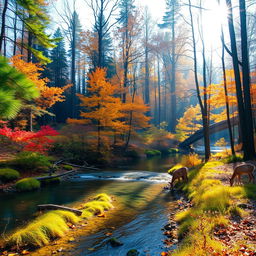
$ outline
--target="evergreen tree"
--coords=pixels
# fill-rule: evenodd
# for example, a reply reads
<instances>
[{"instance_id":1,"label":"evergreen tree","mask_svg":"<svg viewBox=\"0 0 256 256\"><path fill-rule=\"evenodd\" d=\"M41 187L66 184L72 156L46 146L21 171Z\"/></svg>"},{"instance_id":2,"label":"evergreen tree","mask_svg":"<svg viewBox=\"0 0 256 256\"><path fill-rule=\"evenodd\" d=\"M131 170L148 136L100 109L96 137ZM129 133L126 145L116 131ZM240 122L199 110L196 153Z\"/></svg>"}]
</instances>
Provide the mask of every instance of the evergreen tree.
<instances>
[{"instance_id":1,"label":"evergreen tree","mask_svg":"<svg viewBox=\"0 0 256 256\"><path fill-rule=\"evenodd\" d=\"M36 44L48 49L55 47L56 40L50 38L50 36L46 33L46 29L48 25L49 21L49 17L47 13L47 9L46 8L47 4L45 1L29 0L17 0L17 4L18 4L21 10L17 12L19 19L23 22L28 33L28 42L21 46L26 48L28 52L27 59L29 63L32 59L32 54L42 63L49 63L50 59L44 56L42 52L32 47Z\"/></svg>"},{"instance_id":2,"label":"evergreen tree","mask_svg":"<svg viewBox=\"0 0 256 256\"><path fill-rule=\"evenodd\" d=\"M68 66L64 40L62 38L62 34L60 28L59 28L55 31L54 36L54 38L59 39L61 38L54 49L50 52L50 57L52 61L51 63L47 65L49 75L48 77L50 81L50 86L59 87L63 87L67 84L68 80ZM67 115L68 105L65 101L65 103L57 103L54 107L53 111L56 117L56 121L59 122L65 122L68 116Z\"/></svg>"},{"instance_id":3,"label":"evergreen tree","mask_svg":"<svg viewBox=\"0 0 256 256\"><path fill-rule=\"evenodd\" d=\"M31 80L27 79L25 75L20 72L16 69L10 66L6 58L0 56L0 79L1 83L0 92L0 119L4 118L9 119L14 118L19 111L22 106L24 101L33 99L39 96L39 92L35 85Z\"/></svg>"}]
</instances>

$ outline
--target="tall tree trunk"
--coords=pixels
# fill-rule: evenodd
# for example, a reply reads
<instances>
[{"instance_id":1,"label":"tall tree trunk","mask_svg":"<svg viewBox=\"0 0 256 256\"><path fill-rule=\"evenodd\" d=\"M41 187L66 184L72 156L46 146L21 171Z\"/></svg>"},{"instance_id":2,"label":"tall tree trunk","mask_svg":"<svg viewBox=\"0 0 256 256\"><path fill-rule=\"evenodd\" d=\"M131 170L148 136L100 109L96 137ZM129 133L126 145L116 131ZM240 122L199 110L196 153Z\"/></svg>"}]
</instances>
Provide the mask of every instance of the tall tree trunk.
<instances>
[{"instance_id":1,"label":"tall tree trunk","mask_svg":"<svg viewBox=\"0 0 256 256\"><path fill-rule=\"evenodd\" d=\"M4 41L5 36L6 22L6 14L8 6L8 0L5 0L4 2L2 14L1 21L2 25L1 26L0 41L0 53L2 53Z\"/></svg>"},{"instance_id":2,"label":"tall tree trunk","mask_svg":"<svg viewBox=\"0 0 256 256\"><path fill-rule=\"evenodd\" d=\"M160 126L161 120L161 82L160 69L159 56L157 59L157 67L158 79L157 84L158 82L158 105L159 103L158 108L158 126Z\"/></svg>"},{"instance_id":3,"label":"tall tree trunk","mask_svg":"<svg viewBox=\"0 0 256 256\"><path fill-rule=\"evenodd\" d=\"M149 51L148 47L149 33L149 29L148 25L149 21L148 12L146 9L145 31L145 86L144 90L145 100L145 104L149 105L150 103L149 82L150 83L149 65ZM148 111L147 115L150 115L150 111Z\"/></svg>"},{"instance_id":4,"label":"tall tree trunk","mask_svg":"<svg viewBox=\"0 0 256 256\"><path fill-rule=\"evenodd\" d=\"M244 157L245 159L249 159L251 154L250 151L249 143L247 133L245 113L244 107L244 103L242 90L241 75L240 77L239 63L237 50L236 39L235 31L233 21L233 16L232 5L231 0L226 0L226 2L228 9L228 23L230 39L231 45L232 59L235 77L236 91L237 100L238 104L238 109L239 121L241 129L241 133L244 153Z\"/></svg>"},{"instance_id":5,"label":"tall tree trunk","mask_svg":"<svg viewBox=\"0 0 256 256\"><path fill-rule=\"evenodd\" d=\"M235 156L234 141L233 136L232 127L230 119L230 110L228 97L228 93L227 82L226 75L225 58L225 54L224 41L224 37L223 28L221 28L222 45L222 59L221 57L222 63L223 78L224 84L225 99L226 107L227 119L229 135L231 148L232 155Z\"/></svg>"},{"instance_id":6,"label":"tall tree trunk","mask_svg":"<svg viewBox=\"0 0 256 256\"><path fill-rule=\"evenodd\" d=\"M18 6L16 2L15 7L15 12L14 27L14 37L13 52L13 56L16 55L17 41L16 43L17 39L17 17L18 19L17 14Z\"/></svg>"},{"instance_id":7,"label":"tall tree trunk","mask_svg":"<svg viewBox=\"0 0 256 256\"><path fill-rule=\"evenodd\" d=\"M209 129L209 121L207 113L207 97L208 96L204 95L204 104L201 98L200 92L199 81L197 71L197 54L196 43L194 27L194 23L192 11L191 0L189 0L189 11L191 23L192 37L193 50L194 66L194 74L196 86L197 96L199 103L199 104L201 111L203 123L204 140L205 154L205 161L208 161L210 157L210 148ZM205 57L203 53L204 70L204 74L205 72ZM204 88L206 85L206 75L205 73L204 76Z\"/></svg>"},{"instance_id":8,"label":"tall tree trunk","mask_svg":"<svg viewBox=\"0 0 256 256\"><path fill-rule=\"evenodd\" d=\"M72 33L71 52L71 82L73 85L71 88L71 107L70 105L71 111L71 117L74 118L75 118L76 114L75 115L76 101L76 39L76 27L77 29L76 23L76 19L75 12L73 13L72 24Z\"/></svg>"},{"instance_id":9,"label":"tall tree trunk","mask_svg":"<svg viewBox=\"0 0 256 256\"><path fill-rule=\"evenodd\" d=\"M242 73L243 89L245 116L247 132L246 131L247 137L246 149L245 158L246 160L251 159L255 156L254 138L253 131L253 126L252 109L251 104L250 85L251 81L250 80L250 73L249 60L248 49L247 28L247 24L245 0L239 0L240 17L241 35L241 40L242 62Z\"/></svg>"},{"instance_id":10,"label":"tall tree trunk","mask_svg":"<svg viewBox=\"0 0 256 256\"><path fill-rule=\"evenodd\" d=\"M177 110L176 109L177 105L176 98L176 54L175 35L175 1L173 1L172 6L172 22L171 26L172 32L172 38L171 57L171 80L170 91L171 101L170 122L169 124L170 132L175 133L176 127L177 118L176 115Z\"/></svg>"}]
</instances>

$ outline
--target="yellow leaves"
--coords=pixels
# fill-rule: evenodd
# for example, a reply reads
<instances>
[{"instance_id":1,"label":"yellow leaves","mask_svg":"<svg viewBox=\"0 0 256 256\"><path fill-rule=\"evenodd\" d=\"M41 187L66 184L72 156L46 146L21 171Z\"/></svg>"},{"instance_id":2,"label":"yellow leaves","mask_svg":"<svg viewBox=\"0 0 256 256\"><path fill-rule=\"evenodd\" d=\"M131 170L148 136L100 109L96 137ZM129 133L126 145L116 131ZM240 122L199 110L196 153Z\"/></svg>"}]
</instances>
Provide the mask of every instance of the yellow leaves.
<instances>
[{"instance_id":1,"label":"yellow leaves","mask_svg":"<svg viewBox=\"0 0 256 256\"><path fill-rule=\"evenodd\" d=\"M203 126L199 123L201 120L202 119L201 114L200 106L198 105L194 106L190 106L185 112L183 116L178 121L177 127L177 131L181 136L184 140L186 138L197 130L201 129L202 127Z\"/></svg>"}]
</instances>

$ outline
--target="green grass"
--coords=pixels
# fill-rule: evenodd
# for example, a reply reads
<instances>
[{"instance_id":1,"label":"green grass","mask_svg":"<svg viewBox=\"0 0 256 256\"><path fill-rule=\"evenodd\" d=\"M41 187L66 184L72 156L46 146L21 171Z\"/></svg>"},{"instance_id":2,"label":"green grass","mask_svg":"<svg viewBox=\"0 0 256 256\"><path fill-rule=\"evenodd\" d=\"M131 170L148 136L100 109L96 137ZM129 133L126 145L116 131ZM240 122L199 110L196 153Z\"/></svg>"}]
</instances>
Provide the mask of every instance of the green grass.
<instances>
[{"instance_id":1,"label":"green grass","mask_svg":"<svg viewBox=\"0 0 256 256\"><path fill-rule=\"evenodd\" d=\"M97 214L102 213L107 210L113 207L111 203L110 204L111 199L108 195L104 194L100 194L95 196L93 201L88 202L83 205L82 208L83 213L81 217L76 216L74 213L68 211L58 210L50 211L38 217L26 226L19 229L10 235L9 236L5 244L7 246L14 246L18 247L29 246L41 247L48 244L52 240L58 238L63 237L69 228L69 223L76 224L83 218L87 219Z\"/></svg>"},{"instance_id":2,"label":"green grass","mask_svg":"<svg viewBox=\"0 0 256 256\"><path fill-rule=\"evenodd\" d=\"M26 178L22 179L16 182L15 186L18 191L32 191L40 188L40 182L37 180L33 178Z\"/></svg>"},{"instance_id":3,"label":"green grass","mask_svg":"<svg viewBox=\"0 0 256 256\"><path fill-rule=\"evenodd\" d=\"M20 173L17 171L13 169L7 168L3 168L5 169L0 169L0 181L5 182L3 183L8 182L18 179L20 177Z\"/></svg>"},{"instance_id":4,"label":"green grass","mask_svg":"<svg viewBox=\"0 0 256 256\"><path fill-rule=\"evenodd\" d=\"M189 183L183 185L183 189L191 200L193 207L188 210L180 212L175 215L175 219L179 224L178 234L179 238L184 238L179 248L175 250L174 256L197 255L201 256L210 255L214 251L217 253L222 253L225 248L225 245L214 239L213 232L216 226L221 225L227 226L229 223L229 218L235 216L243 217L246 213L243 209L239 208L236 204L240 199L255 198L256 190L256 185L252 184L248 184L242 187L231 187L223 185L221 181L215 178L215 173L222 173L226 172L220 168L216 171L216 167L222 165L223 163L219 161L211 161L189 172Z\"/></svg>"}]
</instances>

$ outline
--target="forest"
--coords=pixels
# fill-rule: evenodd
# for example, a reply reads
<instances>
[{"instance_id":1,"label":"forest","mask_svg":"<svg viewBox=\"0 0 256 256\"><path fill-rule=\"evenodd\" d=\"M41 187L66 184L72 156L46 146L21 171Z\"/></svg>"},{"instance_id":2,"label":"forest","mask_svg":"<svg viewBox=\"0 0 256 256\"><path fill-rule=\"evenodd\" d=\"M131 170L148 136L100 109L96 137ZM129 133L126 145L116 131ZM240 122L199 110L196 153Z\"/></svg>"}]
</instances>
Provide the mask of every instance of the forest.
<instances>
[{"instance_id":1,"label":"forest","mask_svg":"<svg viewBox=\"0 0 256 256\"><path fill-rule=\"evenodd\" d=\"M0 0L0 225L0 255L28 255L127 256L188 256L192 255L203 256L256 256L256 179L255 144L256 138L256 4L253 0L23 0Z\"/></svg>"}]
</instances>

